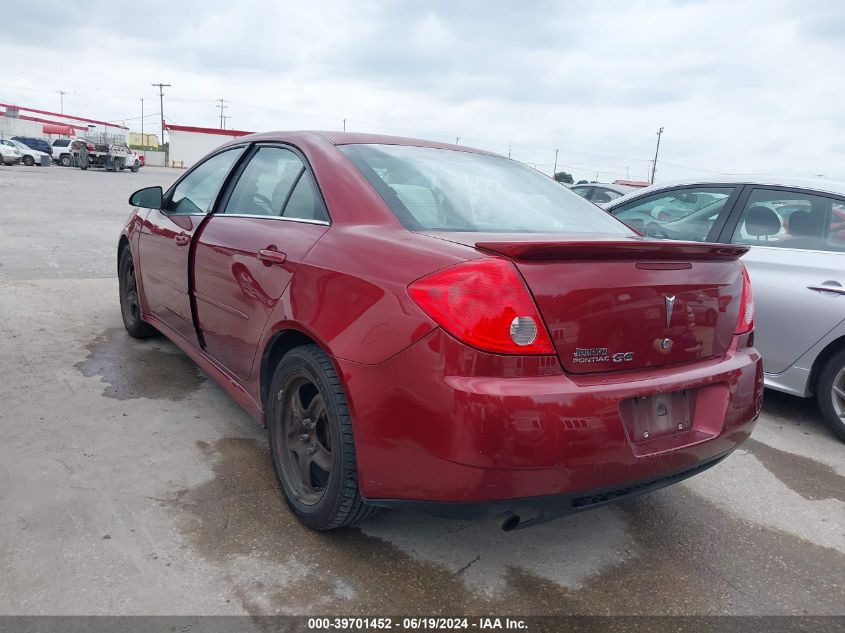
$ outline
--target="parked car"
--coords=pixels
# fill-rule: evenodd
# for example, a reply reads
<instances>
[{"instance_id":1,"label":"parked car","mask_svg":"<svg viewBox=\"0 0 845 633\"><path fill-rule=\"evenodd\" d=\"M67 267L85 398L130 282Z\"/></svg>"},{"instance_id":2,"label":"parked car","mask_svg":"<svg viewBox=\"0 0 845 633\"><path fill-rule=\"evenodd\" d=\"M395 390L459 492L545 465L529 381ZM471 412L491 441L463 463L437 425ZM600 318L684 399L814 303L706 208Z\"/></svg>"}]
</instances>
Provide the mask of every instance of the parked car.
<instances>
[{"instance_id":1,"label":"parked car","mask_svg":"<svg viewBox=\"0 0 845 633\"><path fill-rule=\"evenodd\" d=\"M7 140L0 140L0 162L5 165L12 165L20 163L22 156L19 148L9 141Z\"/></svg>"},{"instance_id":2,"label":"parked car","mask_svg":"<svg viewBox=\"0 0 845 633\"><path fill-rule=\"evenodd\" d=\"M585 198L599 205L603 205L626 194L637 190L637 187L616 184L600 183L590 183L584 184L571 185L570 189Z\"/></svg>"},{"instance_id":3,"label":"parked car","mask_svg":"<svg viewBox=\"0 0 845 633\"><path fill-rule=\"evenodd\" d=\"M78 156L81 150L88 145L84 140L73 138L59 138L52 141L52 154L54 162L63 166L68 167L74 165L74 158Z\"/></svg>"},{"instance_id":4,"label":"parked car","mask_svg":"<svg viewBox=\"0 0 845 633\"><path fill-rule=\"evenodd\" d=\"M42 157L46 157L47 164L51 163L51 158L49 154L34 149L16 140L12 140L7 142L9 142L19 149L21 153L21 161L24 165L29 166L35 165L42 166Z\"/></svg>"},{"instance_id":5,"label":"parked car","mask_svg":"<svg viewBox=\"0 0 845 633\"><path fill-rule=\"evenodd\" d=\"M160 186L141 189L129 198L134 210L119 239L117 253L121 313L128 335L142 339L161 331L269 430L270 449L278 482L293 513L305 524L320 531L352 524L369 516L377 507L409 508L450 517L500 515L503 529L514 529L660 488L700 472L719 462L750 435L762 403L762 368L753 341L753 303L749 281L739 258L749 247L663 242L644 238L565 187L513 160L466 147L363 134L302 132L249 135L227 144L205 157L164 192ZM689 316L699 304L713 308L716 320L704 328Z\"/></svg>"},{"instance_id":6,"label":"parked car","mask_svg":"<svg viewBox=\"0 0 845 633\"><path fill-rule=\"evenodd\" d=\"M755 342L763 356L765 384L770 388L803 397L815 397L824 418L838 436L845 441L845 184L827 180L752 177L722 178L710 181L690 180L650 187L610 202L607 211L639 231L656 238L718 242L751 247L743 259L753 280L757 306Z\"/></svg>"},{"instance_id":7,"label":"parked car","mask_svg":"<svg viewBox=\"0 0 845 633\"><path fill-rule=\"evenodd\" d=\"M14 136L11 140L17 141L31 148L48 154L52 157L52 146L47 140L34 137Z\"/></svg>"}]
</instances>

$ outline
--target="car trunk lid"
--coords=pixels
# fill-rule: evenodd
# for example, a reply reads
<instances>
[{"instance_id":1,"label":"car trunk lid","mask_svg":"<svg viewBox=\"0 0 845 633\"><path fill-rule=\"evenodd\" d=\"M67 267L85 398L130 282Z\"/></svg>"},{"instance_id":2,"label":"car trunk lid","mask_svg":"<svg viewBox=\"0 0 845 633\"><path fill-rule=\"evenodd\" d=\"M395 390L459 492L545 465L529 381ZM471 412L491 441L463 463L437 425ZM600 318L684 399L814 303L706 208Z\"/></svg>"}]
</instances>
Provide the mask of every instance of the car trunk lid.
<instances>
[{"instance_id":1,"label":"car trunk lid","mask_svg":"<svg viewBox=\"0 0 845 633\"><path fill-rule=\"evenodd\" d=\"M562 365L567 371L580 374L643 368L696 361L724 354L730 345L737 325L743 287L741 267L736 260L747 251L746 247L701 243L657 241L640 237L622 238L540 236L467 234L434 235L471 246L479 250L506 257L514 262L532 293L551 336Z\"/></svg>"}]
</instances>

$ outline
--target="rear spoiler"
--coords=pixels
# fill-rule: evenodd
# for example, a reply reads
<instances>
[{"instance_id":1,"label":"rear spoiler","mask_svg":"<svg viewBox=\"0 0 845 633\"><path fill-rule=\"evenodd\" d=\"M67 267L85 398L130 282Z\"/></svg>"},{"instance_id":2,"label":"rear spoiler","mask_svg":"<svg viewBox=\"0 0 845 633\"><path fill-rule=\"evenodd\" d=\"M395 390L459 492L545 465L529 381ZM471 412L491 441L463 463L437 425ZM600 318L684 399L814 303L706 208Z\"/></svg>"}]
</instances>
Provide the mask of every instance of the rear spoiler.
<instances>
[{"instance_id":1,"label":"rear spoiler","mask_svg":"<svg viewBox=\"0 0 845 633\"><path fill-rule=\"evenodd\" d=\"M605 241L599 241L485 242L475 242L476 248L520 260L613 260L650 261L723 261L736 260L749 250L748 246L729 245L708 243L664 241L623 241Z\"/></svg>"}]
</instances>

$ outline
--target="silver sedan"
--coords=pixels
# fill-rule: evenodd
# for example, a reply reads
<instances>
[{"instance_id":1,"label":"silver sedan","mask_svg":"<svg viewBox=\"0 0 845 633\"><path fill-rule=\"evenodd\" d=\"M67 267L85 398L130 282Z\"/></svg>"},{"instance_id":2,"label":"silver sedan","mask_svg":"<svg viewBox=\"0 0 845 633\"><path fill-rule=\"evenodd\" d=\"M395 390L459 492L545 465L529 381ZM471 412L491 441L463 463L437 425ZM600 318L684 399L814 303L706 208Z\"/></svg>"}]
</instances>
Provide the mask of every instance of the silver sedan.
<instances>
[{"instance_id":1,"label":"silver sedan","mask_svg":"<svg viewBox=\"0 0 845 633\"><path fill-rule=\"evenodd\" d=\"M607 211L641 232L659 238L745 244L752 246L743 259L751 275L756 304L755 344L763 355L765 386L801 397L815 397L823 416L838 436L845 442L845 183L826 180L777 178L720 177L716 180L691 180L651 186L628 194L606 204ZM702 323L706 327L708 315L695 315Z\"/></svg>"}]
</instances>

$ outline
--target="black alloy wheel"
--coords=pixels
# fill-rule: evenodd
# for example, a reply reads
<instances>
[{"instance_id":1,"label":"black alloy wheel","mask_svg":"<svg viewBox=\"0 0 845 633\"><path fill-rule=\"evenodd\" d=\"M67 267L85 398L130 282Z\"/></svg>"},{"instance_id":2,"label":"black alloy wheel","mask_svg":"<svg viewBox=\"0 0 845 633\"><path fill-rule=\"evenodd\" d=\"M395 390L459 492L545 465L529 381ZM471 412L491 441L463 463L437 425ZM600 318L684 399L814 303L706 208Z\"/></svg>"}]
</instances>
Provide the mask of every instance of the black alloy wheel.
<instances>
[{"instance_id":1,"label":"black alloy wheel","mask_svg":"<svg viewBox=\"0 0 845 633\"><path fill-rule=\"evenodd\" d=\"M275 473L287 504L302 523L315 530L329 530L354 524L371 516L377 509L364 503L358 487L356 454L351 420L345 394L331 359L316 345L310 344L294 348L284 356L275 371L268 396L267 416L271 454Z\"/></svg>"},{"instance_id":2,"label":"black alloy wheel","mask_svg":"<svg viewBox=\"0 0 845 633\"><path fill-rule=\"evenodd\" d=\"M125 328L128 334L135 338L146 338L153 335L158 331L141 319L136 272L130 249L126 246L121 253L119 271L119 287L121 312Z\"/></svg>"}]
</instances>

